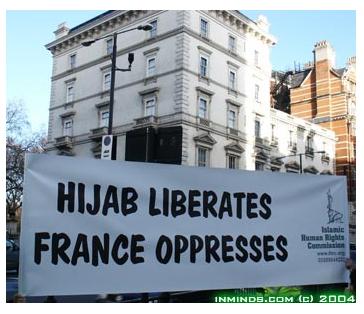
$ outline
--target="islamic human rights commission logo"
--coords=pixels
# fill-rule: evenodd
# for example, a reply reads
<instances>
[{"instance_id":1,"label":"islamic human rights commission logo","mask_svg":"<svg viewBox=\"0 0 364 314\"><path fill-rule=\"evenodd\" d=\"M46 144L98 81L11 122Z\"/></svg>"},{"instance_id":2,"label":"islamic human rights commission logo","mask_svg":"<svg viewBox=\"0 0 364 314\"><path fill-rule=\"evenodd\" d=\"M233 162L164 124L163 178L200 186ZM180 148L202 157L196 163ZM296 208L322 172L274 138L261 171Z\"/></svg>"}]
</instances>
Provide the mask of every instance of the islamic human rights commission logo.
<instances>
[{"instance_id":1,"label":"islamic human rights commission logo","mask_svg":"<svg viewBox=\"0 0 364 314\"><path fill-rule=\"evenodd\" d=\"M333 209L333 197L331 193L330 188L327 193L328 204L327 207L328 220L327 224L338 223L343 223L343 214Z\"/></svg>"}]
</instances>

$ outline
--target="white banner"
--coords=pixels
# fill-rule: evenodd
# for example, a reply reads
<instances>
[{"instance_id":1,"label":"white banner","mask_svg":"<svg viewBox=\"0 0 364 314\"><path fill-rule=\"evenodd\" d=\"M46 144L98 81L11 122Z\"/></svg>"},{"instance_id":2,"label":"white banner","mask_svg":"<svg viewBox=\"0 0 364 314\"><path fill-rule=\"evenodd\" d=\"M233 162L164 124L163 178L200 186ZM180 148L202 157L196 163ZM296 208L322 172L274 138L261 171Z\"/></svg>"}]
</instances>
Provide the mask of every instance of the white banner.
<instances>
[{"instance_id":1,"label":"white banner","mask_svg":"<svg viewBox=\"0 0 364 314\"><path fill-rule=\"evenodd\" d=\"M345 258L349 256L346 181L345 177L309 175L204 168L131 162L124 162L31 154L26 157L20 252L20 293L31 296L46 295L155 292L162 291L200 290L321 284L347 282L347 272L344 267Z\"/></svg>"}]
</instances>

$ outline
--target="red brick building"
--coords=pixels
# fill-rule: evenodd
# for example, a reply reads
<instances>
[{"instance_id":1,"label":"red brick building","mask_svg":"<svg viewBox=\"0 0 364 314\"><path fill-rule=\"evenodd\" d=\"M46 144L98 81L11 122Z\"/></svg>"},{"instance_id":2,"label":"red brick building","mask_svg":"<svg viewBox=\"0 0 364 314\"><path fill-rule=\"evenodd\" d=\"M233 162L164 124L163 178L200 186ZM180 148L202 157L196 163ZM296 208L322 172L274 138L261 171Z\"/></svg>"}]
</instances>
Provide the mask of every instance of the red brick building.
<instances>
[{"instance_id":1,"label":"red brick building","mask_svg":"<svg viewBox=\"0 0 364 314\"><path fill-rule=\"evenodd\" d=\"M274 74L276 84L272 84L280 88L275 88L272 99L285 100L289 95L289 105L287 108L287 102L283 103L271 102L278 110L280 105L284 111L288 111L293 115L309 121L318 124L335 132L337 141L336 146L336 175L343 175L347 176L348 188L348 196L351 208L351 233L355 228L356 175L356 115L355 111L356 105L356 57L349 58L345 68L335 68L335 52L329 42L325 41L321 41L315 44L313 52L313 61L305 65L305 69L285 76L284 73ZM280 84L277 85L277 79L281 79Z\"/></svg>"}]
</instances>

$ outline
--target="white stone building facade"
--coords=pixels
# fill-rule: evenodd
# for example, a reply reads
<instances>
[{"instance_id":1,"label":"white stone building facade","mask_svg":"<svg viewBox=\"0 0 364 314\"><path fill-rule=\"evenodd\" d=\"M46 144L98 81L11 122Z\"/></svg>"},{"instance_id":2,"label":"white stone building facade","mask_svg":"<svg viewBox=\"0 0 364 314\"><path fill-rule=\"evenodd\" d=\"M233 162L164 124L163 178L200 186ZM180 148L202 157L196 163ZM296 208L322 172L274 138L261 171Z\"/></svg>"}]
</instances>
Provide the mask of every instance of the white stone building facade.
<instances>
[{"instance_id":1,"label":"white stone building facade","mask_svg":"<svg viewBox=\"0 0 364 314\"><path fill-rule=\"evenodd\" d=\"M277 157L309 152L301 158L303 172L327 174L334 173L335 137L333 132L270 108L270 81L271 75L270 50L277 40L270 34L267 20L261 16L256 23L237 11L109 11L72 29L61 24L56 32L56 39L47 45L53 56L53 66L48 136L48 153L74 155L95 158L100 156L101 136L107 132L111 62L110 57L112 42L110 38L99 40L89 47L82 47L82 42L148 23L153 25L153 31L134 31L118 35L117 67L127 67L127 54L133 51L135 58L131 72L116 72L113 132L117 137L117 160L125 160L126 135L127 131L150 127L156 129L177 126L182 126L181 145L181 163L185 165L293 172L298 172L300 159L296 156L276 160ZM325 151L325 154L310 154L315 151Z\"/></svg>"}]
</instances>

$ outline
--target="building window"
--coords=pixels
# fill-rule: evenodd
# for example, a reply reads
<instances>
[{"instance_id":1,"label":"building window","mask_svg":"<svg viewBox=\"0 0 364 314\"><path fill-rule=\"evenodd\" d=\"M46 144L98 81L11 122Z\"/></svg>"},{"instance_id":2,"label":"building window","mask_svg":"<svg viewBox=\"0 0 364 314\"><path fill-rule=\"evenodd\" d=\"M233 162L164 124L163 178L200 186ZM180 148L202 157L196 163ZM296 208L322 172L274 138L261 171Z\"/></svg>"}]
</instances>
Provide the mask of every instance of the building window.
<instances>
[{"instance_id":1,"label":"building window","mask_svg":"<svg viewBox=\"0 0 364 314\"><path fill-rule=\"evenodd\" d=\"M289 147L292 147L293 145L293 132L291 129L289 132Z\"/></svg>"},{"instance_id":2,"label":"building window","mask_svg":"<svg viewBox=\"0 0 364 314\"><path fill-rule=\"evenodd\" d=\"M201 167L207 167L208 165L209 152L208 149L200 147L198 147L198 153L197 151L198 157L198 166Z\"/></svg>"},{"instance_id":3,"label":"building window","mask_svg":"<svg viewBox=\"0 0 364 314\"><path fill-rule=\"evenodd\" d=\"M71 119L64 119L63 122L63 136L72 136L73 130L73 120Z\"/></svg>"},{"instance_id":4,"label":"building window","mask_svg":"<svg viewBox=\"0 0 364 314\"><path fill-rule=\"evenodd\" d=\"M259 53L256 49L254 52L254 62L255 66L259 66Z\"/></svg>"},{"instance_id":5,"label":"building window","mask_svg":"<svg viewBox=\"0 0 364 314\"><path fill-rule=\"evenodd\" d=\"M108 39L106 42L106 51L107 55L108 55L112 54L113 48L113 39Z\"/></svg>"},{"instance_id":6,"label":"building window","mask_svg":"<svg viewBox=\"0 0 364 314\"><path fill-rule=\"evenodd\" d=\"M271 139L273 142L276 138L275 135L275 125L273 124L271 124Z\"/></svg>"},{"instance_id":7,"label":"building window","mask_svg":"<svg viewBox=\"0 0 364 314\"><path fill-rule=\"evenodd\" d=\"M103 78L103 91L106 91L110 89L111 83L111 74L109 71L108 73L104 73Z\"/></svg>"},{"instance_id":8,"label":"building window","mask_svg":"<svg viewBox=\"0 0 364 314\"><path fill-rule=\"evenodd\" d=\"M227 165L229 169L238 169L238 158L237 156L229 155L227 157L228 165Z\"/></svg>"},{"instance_id":9,"label":"building window","mask_svg":"<svg viewBox=\"0 0 364 314\"><path fill-rule=\"evenodd\" d=\"M208 58L204 56L200 56L200 76L203 77L207 77L208 75Z\"/></svg>"},{"instance_id":10,"label":"building window","mask_svg":"<svg viewBox=\"0 0 364 314\"><path fill-rule=\"evenodd\" d=\"M154 56L152 57L148 57L147 60L147 77L150 77L155 75L156 73L156 57Z\"/></svg>"},{"instance_id":11,"label":"building window","mask_svg":"<svg viewBox=\"0 0 364 314\"><path fill-rule=\"evenodd\" d=\"M207 100L205 98L199 97L199 107L198 116L201 118L206 119L208 118L207 107Z\"/></svg>"},{"instance_id":12,"label":"building window","mask_svg":"<svg viewBox=\"0 0 364 314\"><path fill-rule=\"evenodd\" d=\"M157 20L155 20L149 23L152 27L152 29L150 31L150 38L153 38L157 36Z\"/></svg>"},{"instance_id":13,"label":"building window","mask_svg":"<svg viewBox=\"0 0 364 314\"><path fill-rule=\"evenodd\" d=\"M256 138L260 138L260 132L261 128L260 121L256 120L255 120L255 136Z\"/></svg>"},{"instance_id":14,"label":"building window","mask_svg":"<svg viewBox=\"0 0 364 314\"><path fill-rule=\"evenodd\" d=\"M73 83L68 83L66 86L66 102L69 103L73 101L74 101L74 83L72 82Z\"/></svg>"},{"instance_id":15,"label":"building window","mask_svg":"<svg viewBox=\"0 0 364 314\"><path fill-rule=\"evenodd\" d=\"M108 127L109 121L109 110L101 110L99 113L99 126L102 127Z\"/></svg>"},{"instance_id":16,"label":"building window","mask_svg":"<svg viewBox=\"0 0 364 314\"><path fill-rule=\"evenodd\" d=\"M255 84L255 98L256 102L259 102L260 101L260 97L259 92L260 88L258 84Z\"/></svg>"},{"instance_id":17,"label":"building window","mask_svg":"<svg viewBox=\"0 0 364 314\"><path fill-rule=\"evenodd\" d=\"M236 38L230 35L229 37L228 44L228 50L232 52L236 52Z\"/></svg>"},{"instance_id":18,"label":"building window","mask_svg":"<svg viewBox=\"0 0 364 314\"><path fill-rule=\"evenodd\" d=\"M236 117L237 115L235 110L229 109L228 112L228 127L234 129L238 128L237 127L236 122Z\"/></svg>"},{"instance_id":19,"label":"building window","mask_svg":"<svg viewBox=\"0 0 364 314\"><path fill-rule=\"evenodd\" d=\"M147 98L144 100L145 108L145 116L154 116L156 112L156 101L155 97L151 98Z\"/></svg>"},{"instance_id":20,"label":"building window","mask_svg":"<svg viewBox=\"0 0 364 314\"><path fill-rule=\"evenodd\" d=\"M229 80L228 85L231 90L236 90L236 72L232 70L229 70Z\"/></svg>"},{"instance_id":21,"label":"building window","mask_svg":"<svg viewBox=\"0 0 364 314\"><path fill-rule=\"evenodd\" d=\"M264 163L257 161L255 163L255 167L256 171L264 171Z\"/></svg>"},{"instance_id":22,"label":"building window","mask_svg":"<svg viewBox=\"0 0 364 314\"><path fill-rule=\"evenodd\" d=\"M70 68L73 69L76 67L76 54L72 54L72 56L71 54L69 60L70 62Z\"/></svg>"},{"instance_id":23,"label":"building window","mask_svg":"<svg viewBox=\"0 0 364 314\"><path fill-rule=\"evenodd\" d=\"M307 136L307 141L306 145L307 151L309 151L313 149L313 145L311 144L313 144L313 140L312 136Z\"/></svg>"},{"instance_id":24,"label":"building window","mask_svg":"<svg viewBox=\"0 0 364 314\"><path fill-rule=\"evenodd\" d=\"M201 36L206 37L207 39L208 35L208 22L205 20L201 18L200 23L200 32Z\"/></svg>"}]
</instances>

